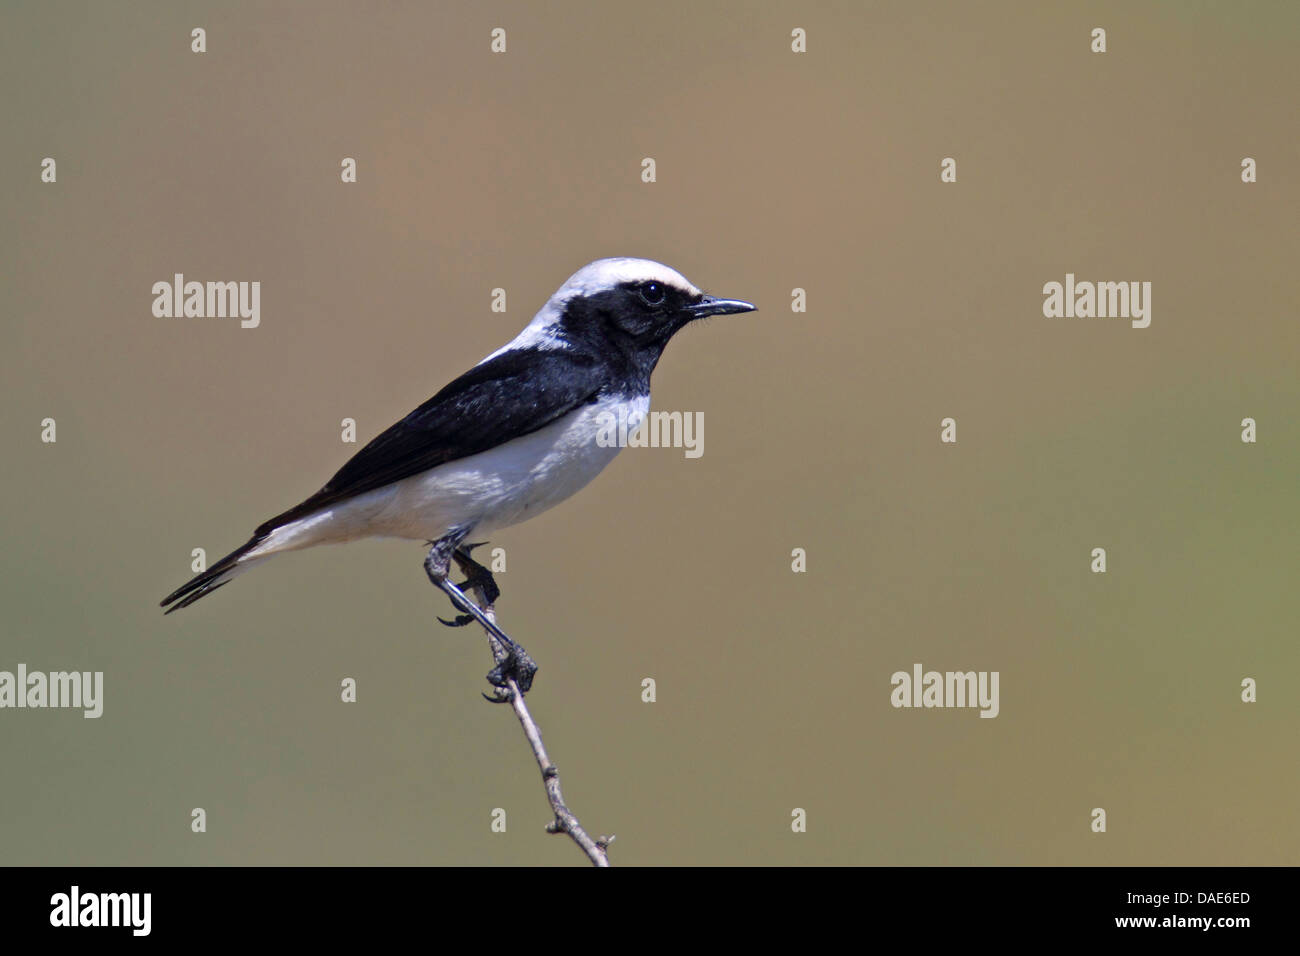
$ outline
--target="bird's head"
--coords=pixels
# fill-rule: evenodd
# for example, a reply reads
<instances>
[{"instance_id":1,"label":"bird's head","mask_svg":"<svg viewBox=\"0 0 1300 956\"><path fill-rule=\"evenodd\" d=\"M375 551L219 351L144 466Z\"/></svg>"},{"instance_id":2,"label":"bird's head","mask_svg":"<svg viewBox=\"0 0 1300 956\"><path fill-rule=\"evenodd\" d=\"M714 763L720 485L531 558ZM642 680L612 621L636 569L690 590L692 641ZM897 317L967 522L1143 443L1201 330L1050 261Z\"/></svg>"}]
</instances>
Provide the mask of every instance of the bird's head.
<instances>
[{"instance_id":1,"label":"bird's head","mask_svg":"<svg viewBox=\"0 0 1300 956\"><path fill-rule=\"evenodd\" d=\"M704 317L754 311L756 306L744 301L714 297L703 292L675 270L652 260L629 258L610 258L594 261L574 273L552 297L545 310L558 324L566 337L612 341L619 346L652 352L655 361L671 336L691 322Z\"/></svg>"}]
</instances>

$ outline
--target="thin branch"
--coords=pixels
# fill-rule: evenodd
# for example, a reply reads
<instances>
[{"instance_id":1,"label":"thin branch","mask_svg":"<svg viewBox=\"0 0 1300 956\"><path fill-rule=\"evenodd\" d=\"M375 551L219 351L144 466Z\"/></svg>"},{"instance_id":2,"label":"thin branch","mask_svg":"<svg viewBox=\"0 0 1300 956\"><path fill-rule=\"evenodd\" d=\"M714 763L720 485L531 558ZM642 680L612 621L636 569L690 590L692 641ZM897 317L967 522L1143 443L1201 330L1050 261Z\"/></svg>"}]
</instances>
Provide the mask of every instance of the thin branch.
<instances>
[{"instance_id":1,"label":"thin branch","mask_svg":"<svg viewBox=\"0 0 1300 956\"><path fill-rule=\"evenodd\" d=\"M577 817L565 804L561 790L558 770L546 752L540 730L533 718L514 678L508 676L505 691L533 752L540 770L554 819L546 828L548 833L564 833L571 837L596 867L610 867L607 850L614 837L593 840L581 825ZM495 661L498 665L509 655L495 635L485 629ZM481 588L475 587L473 593L475 600L494 624L496 620L493 606L485 603L485 596Z\"/></svg>"}]
</instances>

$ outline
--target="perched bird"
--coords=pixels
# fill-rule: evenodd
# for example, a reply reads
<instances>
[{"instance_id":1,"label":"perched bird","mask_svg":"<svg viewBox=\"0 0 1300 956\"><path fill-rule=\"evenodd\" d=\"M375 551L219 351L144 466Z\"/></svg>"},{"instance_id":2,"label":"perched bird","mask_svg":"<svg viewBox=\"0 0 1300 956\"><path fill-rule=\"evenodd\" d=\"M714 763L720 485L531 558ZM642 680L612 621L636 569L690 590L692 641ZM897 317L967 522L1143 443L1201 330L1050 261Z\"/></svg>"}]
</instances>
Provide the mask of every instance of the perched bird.
<instances>
[{"instance_id":1,"label":"perched bird","mask_svg":"<svg viewBox=\"0 0 1300 956\"><path fill-rule=\"evenodd\" d=\"M449 624L477 619L500 639L510 655L487 678L499 688L512 676L526 692L536 666L460 589L467 585L481 588L489 606L499 593L489 571L470 557L469 535L485 535L535 516L566 499L590 482L616 455L620 447L596 439L610 413L634 428L649 410L651 376L670 337L689 323L702 317L754 311L750 303L706 295L673 269L651 260L612 258L594 261L570 276L515 339L490 355L362 448L315 495L260 525L247 542L162 600L167 613L189 606L242 573L282 552L373 536L420 539L432 545L424 564L429 577L466 615ZM447 578L453 557L469 579L460 588Z\"/></svg>"}]
</instances>

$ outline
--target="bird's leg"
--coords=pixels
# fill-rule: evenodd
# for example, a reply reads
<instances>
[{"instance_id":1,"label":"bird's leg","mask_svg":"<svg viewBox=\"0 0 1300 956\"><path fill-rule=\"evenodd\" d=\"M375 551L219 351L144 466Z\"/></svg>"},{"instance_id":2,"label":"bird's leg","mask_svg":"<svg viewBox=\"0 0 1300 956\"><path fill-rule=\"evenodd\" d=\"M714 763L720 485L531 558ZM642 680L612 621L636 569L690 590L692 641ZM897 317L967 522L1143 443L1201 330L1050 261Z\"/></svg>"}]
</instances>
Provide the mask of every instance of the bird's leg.
<instances>
[{"instance_id":1,"label":"bird's leg","mask_svg":"<svg viewBox=\"0 0 1300 956\"><path fill-rule=\"evenodd\" d=\"M493 607L501 592L490 570L472 559L470 552L488 542L466 543L454 553L454 559L462 572L468 579L459 586L463 589L480 589L485 606Z\"/></svg>"},{"instance_id":2,"label":"bird's leg","mask_svg":"<svg viewBox=\"0 0 1300 956\"><path fill-rule=\"evenodd\" d=\"M486 542L463 544L454 551L452 557L467 579L457 586L464 591L479 589L486 607L492 607L501 593L491 572L485 567L472 559L470 552ZM461 614L451 621L438 617L439 621L449 627L465 626L475 620L470 614Z\"/></svg>"},{"instance_id":3,"label":"bird's leg","mask_svg":"<svg viewBox=\"0 0 1300 956\"><path fill-rule=\"evenodd\" d=\"M467 613L482 626L500 643L505 655L485 677L496 688L506 688L511 677L515 680L522 694L530 689L537 666L527 652L500 629L448 576L451 560L468 530L457 530L433 543L424 563L426 572L431 582L446 594L458 610ZM505 703L510 697L498 694L496 698L487 699Z\"/></svg>"}]
</instances>

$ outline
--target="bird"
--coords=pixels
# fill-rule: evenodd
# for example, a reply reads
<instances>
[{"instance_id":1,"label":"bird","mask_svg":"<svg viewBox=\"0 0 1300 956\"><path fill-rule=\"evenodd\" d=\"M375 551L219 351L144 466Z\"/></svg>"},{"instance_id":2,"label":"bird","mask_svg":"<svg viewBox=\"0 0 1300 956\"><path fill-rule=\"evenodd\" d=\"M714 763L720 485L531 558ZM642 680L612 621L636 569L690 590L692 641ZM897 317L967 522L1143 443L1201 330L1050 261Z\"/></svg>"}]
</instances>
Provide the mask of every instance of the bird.
<instances>
[{"instance_id":1,"label":"bird","mask_svg":"<svg viewBox=\"0 0 1300 956\"><path fill-rule=\"evenodd\" d=\"M429 544L425 573L462 614L446 624L461 625L476 619L498 639L507 653L486 679L500 689L513 677L522 693L530 688L537 665L462 590L476 587L488 607L501 593L488 570L472 558L470 536L486 536L545 512L584 488L619 453L619 443L599 440L602 423L626 420L629 434L650 410L650 380L669 340L686 325L707 317L756 311L752 303L706 294L673 268L649 259L621 257L595 260L571 275L512 341L486 357L360 449L315 494L258 526L248 541L166 596L160 603L167 614L189 606L276 555L319 545L373 537L416 539ZM452 559L468 578L458 586L449 577Z\"/></svg>"}]
</instances>

